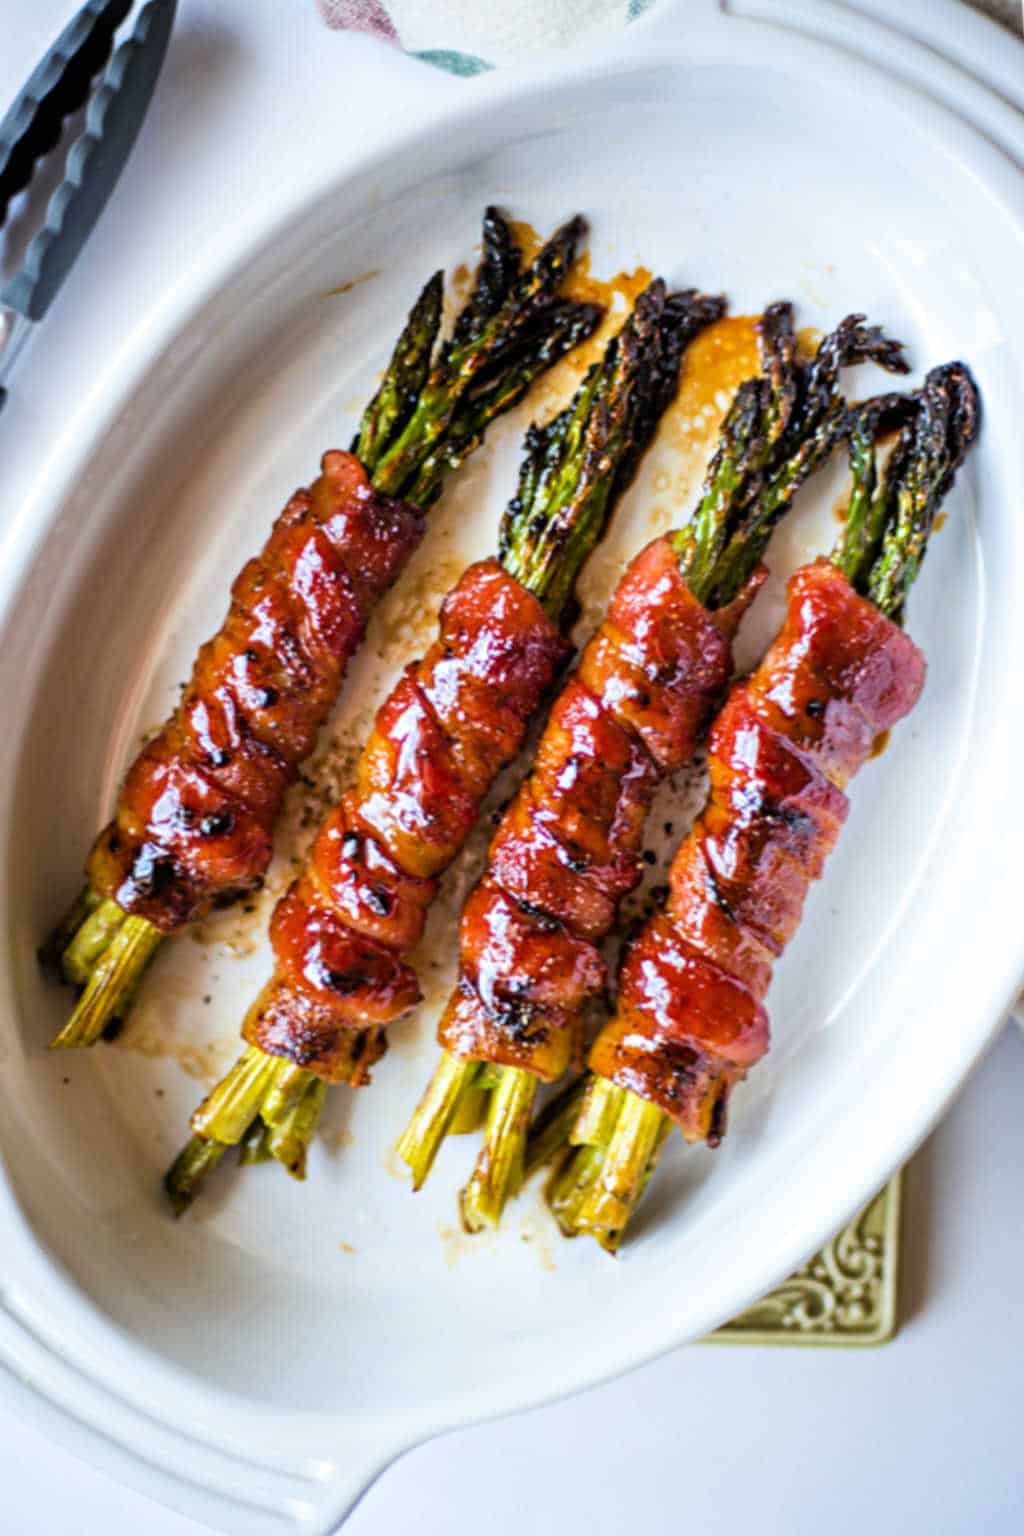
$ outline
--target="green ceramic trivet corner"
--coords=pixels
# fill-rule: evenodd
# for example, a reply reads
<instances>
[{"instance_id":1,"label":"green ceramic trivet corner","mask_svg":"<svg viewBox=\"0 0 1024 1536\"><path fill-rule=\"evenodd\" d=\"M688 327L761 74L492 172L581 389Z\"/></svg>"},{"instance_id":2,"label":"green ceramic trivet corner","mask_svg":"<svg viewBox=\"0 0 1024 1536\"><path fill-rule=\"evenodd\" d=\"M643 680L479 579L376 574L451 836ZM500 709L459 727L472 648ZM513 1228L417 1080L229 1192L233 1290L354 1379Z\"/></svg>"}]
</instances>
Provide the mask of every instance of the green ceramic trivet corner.
<instances>
[{"instance_id":1,"label":"green ceramic trivet corner","mask_svg":"<svg viewBox=\"0 0 1024 1536\"><path fill-rule=\"evenodd\" d=\"M747 1344L851 1346L873 1346L889 1341L896 1331L899 1265L901 1174L897 1174L839 1234L787 1281L708 1338L705 1342Z\"/></svg>"}]
</instances>

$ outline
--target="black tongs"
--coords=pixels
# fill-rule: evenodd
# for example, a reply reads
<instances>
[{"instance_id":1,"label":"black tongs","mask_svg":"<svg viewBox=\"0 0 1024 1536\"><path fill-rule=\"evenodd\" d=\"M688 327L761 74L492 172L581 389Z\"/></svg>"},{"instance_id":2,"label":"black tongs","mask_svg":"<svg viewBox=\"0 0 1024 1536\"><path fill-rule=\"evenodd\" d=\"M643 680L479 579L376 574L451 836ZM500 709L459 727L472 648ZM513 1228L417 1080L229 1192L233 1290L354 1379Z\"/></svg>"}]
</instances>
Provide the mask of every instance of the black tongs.
<instances>
[{"instance_id":1,"label":"black tongs","mask_svg":"<svg viewBox=\"0 0 1024 1536\"><path fill-rule=\"evenodd\" d=\"M0 292L0 406L5 396L3 385L32 325L42 320L102 211L130 153L152 97L166 51L177 0L148 0L130 35L111 56L115 34L132 8L132 0L88 0L38 65L0 124L0 228L13 198L31 184L38 161L59 143L66 119L88 100L84 131L68 153L65 179L50 198L44 225L32 239L23 265Z\"/></svg>"}]
</instances>

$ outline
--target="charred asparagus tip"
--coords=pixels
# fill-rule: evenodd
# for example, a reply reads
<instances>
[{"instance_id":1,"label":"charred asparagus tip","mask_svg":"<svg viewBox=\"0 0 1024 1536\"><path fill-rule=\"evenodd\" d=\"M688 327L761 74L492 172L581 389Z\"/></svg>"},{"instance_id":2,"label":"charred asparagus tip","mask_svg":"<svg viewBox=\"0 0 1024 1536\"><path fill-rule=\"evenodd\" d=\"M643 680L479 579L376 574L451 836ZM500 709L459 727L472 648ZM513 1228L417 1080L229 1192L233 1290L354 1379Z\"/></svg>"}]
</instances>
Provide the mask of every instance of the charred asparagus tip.
<instances>
[{"instance_id":1,"label":"charred asparagus tip","mask_svg":"<svg viewBox=\"0 0 1024 1536\"><path fill-rule=\"evenodd\" d=\"M480 1062L460 1059L443 1051L425 1092L397 1146L398 1154L412 1171L414 1191L421 1188L431 1169L439 1147L449 1130L463 1095L472 1087L481 1067Z\"/></svg>"},{"instance_id":2,"label":"charred asparagus tip","mask_svg":"<svg viewBox=\"0 0 1024 1536\"><path fill-rule=\"evenodd\" d=\"M224 1144L193 1135L165 1176L164 1187L176 1217L180 1217L194 1200L204 1179L218 1164L226 1149Z\"/></svg>"},{"instance_id":3,"label":"charred asparagus tip","mask_svg":"<svg viewBox=\"0 0 1024 1536\"><path fill-rule=\"evenodd\" d=\"M539 1080L526 1070L506 1067L501 1070L500 1078L491 1095L484 1138L473 1174L459 1197L463 1226L471 1233L498 1226L507 1199L518 1192L524 1177L525 1151L531 1111Z\"/></svg>"},{"instance_id":4,"label":"charred asparagus tip","mask_svg":"<svg viewBox=\"0 0 1024 1536\"><path fill-rule=\"evenodd\" d=\"M192 1130L197 1136L233 1146L242 1140L260 1110L267 1095L277 1079L292 1064L283 1059L268 1055L257 1048L249 1046L233 1066L203 1101L192 1117Z\"/></svg>"},{"instance_id":5,"label":"charred asparagus tip","mask_svg":"<svg viewBox=\"0 0 1024 1536\"><path fill-rule=\"evenodd\" d=\"M887 464L880 496L885 518L879 550L864 580L864 594L888 617L902 624L907 596L921 568L938 510L979 427L979 401L973 380L962 364L954 363L933 369L916 395L918 413L907 423Z\"/></svg>"},{"instance_id":6,"label":"charred asparagus tip","mask_svg":"<svg viewBox=\"0 0 1024 1536\"><path fill-rule=\"evenodd\" d=\"M601 361L591 366L569 405L543 428L533 427L528 434L518 489L503 518L500 537L502 564L538 597L552 616L561 617L569 601L582 563L602 535L616 500L630 481L663 412L676 392L680 359L687 341L721 312L721 303L692 293L667 297L663 280L655 278L637 300L629 317L607 344Z\"/></svg>"},{"instance_id":7,"label":"charred asparagus tip","mask_svg":"<svg viewBox=\"0 0 1024 1536\"><path fill-rule=\"evenodd\" d=\"M162 938L160 932L144 919L122 914L120 921L92 969L75 1009L67 1023L51 1043L51 1048L72 1048L92 1045L115 1020L123 1017ZM80 931L80 936L106 906L114 903L105 903L94 912Z\"/></svg>"},{"instance_id":8,"label":"charred asparagus tip","mask_svg":"<svg viewBox=\"0 0 1024 1536\"><path fill-rule=\"evenodd\" d=\"M442 349L432 367L418 379L411 412L401 412L402 430L392 434L375 464L374 486L390 495L404 494L414 481L419 468L451 430L454 419L473 388L515 369L518 347L549 305L572 263L586 224L577 218L555 233L525 273L515 278L506 291L499 291L495 310L477 287L469 302L470 312L465 325L457 325L458 339ZM511 267L500 279L492 268L485 277L485 286L495 279L500 285L511 278Z\"/></svg>"}]
</instances>

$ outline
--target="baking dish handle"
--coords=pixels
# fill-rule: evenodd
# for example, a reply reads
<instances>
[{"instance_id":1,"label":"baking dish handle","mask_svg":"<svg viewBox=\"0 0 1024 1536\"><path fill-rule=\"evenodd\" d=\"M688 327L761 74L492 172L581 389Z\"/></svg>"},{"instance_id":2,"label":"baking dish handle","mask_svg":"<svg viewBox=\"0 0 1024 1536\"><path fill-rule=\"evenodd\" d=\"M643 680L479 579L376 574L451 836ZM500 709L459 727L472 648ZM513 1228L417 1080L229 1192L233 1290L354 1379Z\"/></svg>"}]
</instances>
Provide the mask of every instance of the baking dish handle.
<instances>
[{"instance_id":1,"label":"baking dish handle","mask_svg":"<svg viewBox=\"0 0 1024 1536\"><path fill-rule=\"evenodd\" d=\"M9 1292L0 1299L0 1395L21 1422L27 1423L89 1465L223 1536L329 1536L385 1468L417 1438L394 1424L361 1424L346 1427L342 1457L325 1456L309 1455L273 1466L250 1458L241 1447L217 1447L200 1421L189 1430L172 1427L158 1412L139 1407L43 1336L28 1308Z\"/></svg>"}]
</instances>

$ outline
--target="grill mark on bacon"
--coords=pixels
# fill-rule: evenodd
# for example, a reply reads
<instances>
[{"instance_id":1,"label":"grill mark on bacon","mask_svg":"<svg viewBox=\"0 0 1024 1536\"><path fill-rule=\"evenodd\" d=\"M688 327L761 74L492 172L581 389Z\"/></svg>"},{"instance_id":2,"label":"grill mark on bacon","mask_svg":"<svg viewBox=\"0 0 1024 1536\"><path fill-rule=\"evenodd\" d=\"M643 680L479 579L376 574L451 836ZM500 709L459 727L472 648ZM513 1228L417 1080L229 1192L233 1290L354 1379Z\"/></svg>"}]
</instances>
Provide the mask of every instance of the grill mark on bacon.
<instances>
[{"instance_id":1,"label":"grill mark on bacon","mask_svg":"<svg viewBox=\"0 0 1024 1536\"><path fill-rule=\"evenodd\" d=\"M723 1133L729 1090L769 1048L768 1016L763 1005L774 961L797 930L810 881L820 878L847 814L846 784L869 757L878 732L889 729L915 705L924 681L924 658L902 630L856 593L831 563L820 559L796 572L789 585L787 614L782 630L755 674L733 688L708 741L710 789L704 811L672 862L668 903L642 930L622 962L617 1012L602 1031L589 1054L592 1069L657 1104L676 1119L687 1139L715 1141Z\"/></svg>"},{"instance_id":2,"label":"grill mark on bacon","mask_svg":"<svg viewBox=\"0 0 1024 1536\"><path fill-rule=\"evenodd\" d=\"M688 761L731 672L731 632L763 578L759 572L730 620L728 634L690 593L667 538L650 543L628 567L599 628L551 711L531 773L506 811L491 844L486 873L465 904L460 931L461 978L438 1029L440 1044L454 1054L527 1069L542 1080L559 1078L579 1054L587 1005L605 989L606 973L599 946L613 927L620 903L642 875L643 830L655 787L661 778ZM522 1028L523 1009L528 1010L529 1029Z\"/></svg>"},{"instance_id":3,"label":"grill mark on bacon","mask_svg":"<svg viewBox=\"0 0 1024 1536\"><path fill-rule=\"evenodd\" d=\"M276 973L246 1019L244 1038L273 1054L287 1056L331 1081L363 1082L385 1047L382 1027L419 1001L416 975L403 958L419 943L438 878L463 844L477 818L482 798L520 747L529 721L568 655L569 645L534 596L491 558L468 568L449 595L440 613L438 638L423 659L407 668L381 707L358 767L356 783L322 825L301 874L278 905L270 926ZM366 1056L354 1054L354 1034L363 1028L375 1036Z\"/></svg>"},{"instance_id":4,"label":"grill mark on bacon","mask_svg":"<svg viewBox=\"0 0 1024 1536\"><path fill-rule=\"evenodd\" d=\"M359 462L350 453L325 453L318 480L289 499L259 555L247 562L233 584L231 605L221 630L202 646L178 710L129 768L112 824L101 833L88 862L92 888L167 933L260 884L270 860L272 828L285 793L336 698L346 665L362 638L371 609L391 584L422 536L424 521L421 509L376 494Z\"/></svg>"}]
</instances>

